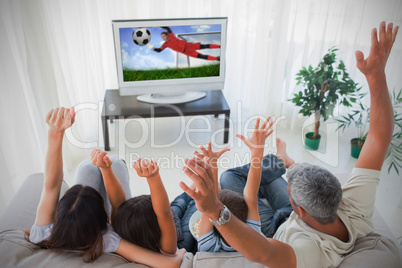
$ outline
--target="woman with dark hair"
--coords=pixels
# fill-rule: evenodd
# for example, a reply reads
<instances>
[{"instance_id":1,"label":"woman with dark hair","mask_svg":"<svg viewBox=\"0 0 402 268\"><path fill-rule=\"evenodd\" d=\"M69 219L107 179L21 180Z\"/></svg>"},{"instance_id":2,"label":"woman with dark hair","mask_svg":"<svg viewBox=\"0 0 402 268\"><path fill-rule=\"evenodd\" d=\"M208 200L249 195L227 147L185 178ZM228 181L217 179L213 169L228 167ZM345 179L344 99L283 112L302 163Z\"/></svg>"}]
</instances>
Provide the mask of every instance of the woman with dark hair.
<instances>
[{"instance_id":1,"label":"woman with dark hair","mask_svg":"<svg viewBox=\"0 0 402 268\"><path fill-rule=\"evenodd\" d=\"M185 250L181 250L173 257L168 257L133 244L121 239L108 224L108 216L102 196L102 187L104 197L105 192L100 171L97 167L87 162L81 163L77 170L76 184L67 191L63 197L59 200L63 176L62 143L65 130L72 126L75 120L75 109L59 108L50 111L45 119L49 126L48 137L48 147L45 164L45 175L43 188L36 215L35 223L27 234L29 241L43 248L49 249L72 250L84 250L83 261L88 262L93 262L104 252L114 252L129 260L150 266L179 267ZM118 165L125 165L121 159L115 165L116 170L123 170L119 175L122 179L123 184L128 185L128 172L124 176L124 169L118 167ZM129 188L125 187L126 193L130 195Z\"/></svg>"},{"instance_id":2,"label":"woman with dark hair","mask_svg":"<svg viewBox=\"0 0 402 268\"><path fill-rule=\"evenodd\" d=\"M88 186L79 185L75 185L68 190L58 204L54 216L54 223L43 226L36 224L31 228L29 239L31 242L35 243L43 248L68 249L79 249L84 251L83 260L86 262L92 262L98 258L103 252L116 251L102 246L96 247L102 240L102 232L107 230L107 221L108 217L103 205L103 200L100 194L94 189ZM85 229L85 236L81 233ZM45 237L49 238L46 240L41 240ZM87 228L92 225L92 228Z\"/></svg>"}]
</instances>

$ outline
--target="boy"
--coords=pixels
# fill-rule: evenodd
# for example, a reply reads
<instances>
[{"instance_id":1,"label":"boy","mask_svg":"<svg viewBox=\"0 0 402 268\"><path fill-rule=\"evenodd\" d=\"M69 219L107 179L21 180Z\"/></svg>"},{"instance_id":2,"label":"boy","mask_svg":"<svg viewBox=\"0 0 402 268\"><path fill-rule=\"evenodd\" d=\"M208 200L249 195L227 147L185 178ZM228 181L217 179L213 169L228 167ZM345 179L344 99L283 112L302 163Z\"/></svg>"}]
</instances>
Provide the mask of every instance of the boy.
<instances>
[{"instance_id":1,"label":"boy","mask_svg":"<svg viewBox=\"0 0 402 268\"><path fill-rule=\"evenodd\" d=\"M219 191L218 185L217 166L217 155L211 151L210 143L207 150L200 146L203 154L195 153L200 158L204 158L211 166L215 183L214 182L215 193L224 205L226 210L230 210L235 216L244 222L253 229L262 234L261 231L261 225L258 206L258 194L260 186L265 140L274 131L270 129L275 121L268 124L270 118L268 118L259 129L260 118L257 120L252 137L249 140L242 135L236 135L250 148L251 154L251 162L246 185L243 192L243 198L237 193L230 190L223 190ZM198 240L198 250L209 252L222 252L235 251L225 240L213 226L223 224L218 221L211 221L204 213L201 218L200 227L200 236Z\"/></svg>"}]
</instances>

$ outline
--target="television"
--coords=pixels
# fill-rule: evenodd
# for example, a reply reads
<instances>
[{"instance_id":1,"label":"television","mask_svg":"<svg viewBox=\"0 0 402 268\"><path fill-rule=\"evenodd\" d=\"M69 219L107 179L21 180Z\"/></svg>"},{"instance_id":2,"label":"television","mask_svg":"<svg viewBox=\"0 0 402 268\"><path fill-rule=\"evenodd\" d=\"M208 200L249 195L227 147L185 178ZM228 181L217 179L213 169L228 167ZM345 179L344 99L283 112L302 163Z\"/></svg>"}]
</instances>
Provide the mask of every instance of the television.
<instances>
[{"instance_id":1,"label":"television","mask_svg":"<svg viewBox=\"0 0 402 268\"><path fill-rule=\"evenodd\" d=\"M181 103L203 98L208 90L220 90L224 88L225 74L225 60L227 25L227 17L216 17L212 18L157 19L137 20L112 20L119 91L121 96L138 95L137 99L142 102L157 103Z\"/></svg>"}]
</instances>

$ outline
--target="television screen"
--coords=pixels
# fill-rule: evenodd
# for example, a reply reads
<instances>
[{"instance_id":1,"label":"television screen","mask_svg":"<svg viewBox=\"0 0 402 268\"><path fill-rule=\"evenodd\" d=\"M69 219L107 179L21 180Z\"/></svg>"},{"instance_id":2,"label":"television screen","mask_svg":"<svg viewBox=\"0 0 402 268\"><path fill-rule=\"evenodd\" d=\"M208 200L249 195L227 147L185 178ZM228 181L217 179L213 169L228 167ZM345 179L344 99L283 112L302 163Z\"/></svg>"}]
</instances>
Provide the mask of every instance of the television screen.
<instances>
[{"instance_id":1,"label":"television screen","mask_svg":"<svg viewBox=\"0 0 402 268\"><path fill-rule=\"evenodd\" d=\"M225 73L225 60L226 38L227 18L186 18L184 19L165 19L113 21L113 29L115 45L115 51L120 95L129 95L185 92L223 89Z\"/></svg>"},{"instance_id":2,"label":"television screen","mask_svg":"<svg viewBox=\"0 0 402 268\"><path fill-rule=\"evenodd\" d=\"M213 25L196 25L149 27L125 28L120 29L121 58L123 69L123 81L139 81L161 79L172 79L183 78L219 76L220 66L221 24L215 24Z\"/></svg>"}]
</instances>

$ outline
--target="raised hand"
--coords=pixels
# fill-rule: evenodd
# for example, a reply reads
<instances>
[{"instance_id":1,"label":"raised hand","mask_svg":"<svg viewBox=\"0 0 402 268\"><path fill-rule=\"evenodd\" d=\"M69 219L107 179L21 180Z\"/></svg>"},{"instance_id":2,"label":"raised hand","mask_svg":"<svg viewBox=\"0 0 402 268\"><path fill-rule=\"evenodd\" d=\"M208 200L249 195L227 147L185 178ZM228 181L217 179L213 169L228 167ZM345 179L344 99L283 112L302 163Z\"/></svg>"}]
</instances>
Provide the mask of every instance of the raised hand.
<instances>
[{"instance_id":1,"label":"raised hand","mask_svg":"<svg viewBox=\"0 0 402 268\"><path fill-rule=\"evenodd\" d=\"M245 136L238 134L239 135L235 135L242 140L245 145L249 147L251 151L253 151L257 149L263 150L267 137L271 135L273 131L271 128L275 121L271 121L268 125L269 120L270 121L271 117L268 117L261 126L261 128L259 127L260 119L260 118L257 119L252 136L249 138L243 137Z\"/></svg>"},{"instance_id":2,"label":"raised hand","mask_svg":"<svg viewBox=\"0 0 402 268\"><path fill-rule=\"evenodd\" d=\"M197 158L190 159L186 159L185 162L186 166L183 169L184 173L192 180L195 185L195 189L192 189L185 184L184 182L180 182L180 187L191 197L195 200L197 208L200 212L208 214L213 212L220 211L218 208L221 203L215 193L215 181L212 172L211 167L208 163L201 159Z\"/></svg>"},{"instance_id":3,"label":"raised hand","mask_svg":"<svg viewBox=\"0 0 402 268\"><path fill-rule=\"evenodd\" d=\"M138 175L138 176L143 177L150 178L158 174L159 174L159 168L156 162L152 160L153 161L141 158L138 158L140 159L136 160L133 166L136 171Z\"/></svg>"},{"instance_id":4,"label":"raised hand","mask_svg":"<svg viewBox=\"0 0 402 268\"><path fill-rule=\"evenodd\" d=\"M65 130L72 126L75 120L75 111L74 107L70 109L62 107L60 108L53 109L49 111L46 117L46 122L49 126L49 130L52 132L57 133L64 133Z\"/></svg>"},{"instance_id":5,"label":"raised hand","mask_svg":"<svg viewBox=\"0 0 402 268\"><path fill-rule=\"evenodd\" d=\"M35 222L36 225L44 226L54 222L55 211L59 200L61 187L63 179L63 163L62 152L64 133L67 128L71 127L74 122L75 116L74 108L70 109L62 107L50 110L46 117L46 122L49 126L48 137L48 144L45 163L44 185L38 207Z\"/></svg>"},{"instance_id":6,"label":"raised hand","mask_svg":"<svg viewBox=\"0 0 402 268\"><path fill-rule=\"evenodd\" d=\"M107 153L103 151L98 149L94 149L91 154L90 158L92 163L96 166L100 168L108 168L112 165L112 161L110 159L107 155Z\"/></svg>"},{"instance_id":7,"label":"raised hand","mask_svg":"<svg viewBox=\"0 0 402 268\"><path fill-rule=\"evenodd\" d=\"M211 164L211 165L215 165L217 161L221 156L224 153L231 150L229 149L231 148L224 148L216 152L213 152L211 146L211 142L208 142L207 150L206 148L203 147L205 146L200 145L200 149L202 153L197 152L199 151L194 151L194 153L198 158L203 159L206 157L208 157Z\"/></svg>"},{"instance_id":8,"label":"raised hand","mask_svg":"<svg viewBox=\"0 0 402 268\"><path fill-rule=\"evenodd\" d=\"M371 47L369 55L365 60L364 55L361 51L356 51L355 55L356 57L356 66L363 74L367 76L376 75L384 72L385 67L388 57L390 53L398 31L400 27L396 26L393 30L393 24L389 23L387 27L384 21L380 23L379 32L379 41L377 35L377 30L378 29L374 28L371 33Z\"/></svg>"}]
</instances>

